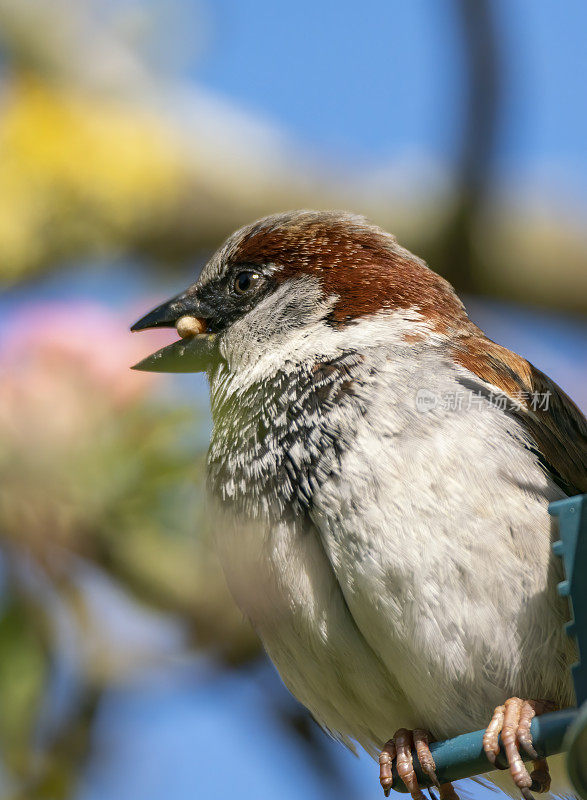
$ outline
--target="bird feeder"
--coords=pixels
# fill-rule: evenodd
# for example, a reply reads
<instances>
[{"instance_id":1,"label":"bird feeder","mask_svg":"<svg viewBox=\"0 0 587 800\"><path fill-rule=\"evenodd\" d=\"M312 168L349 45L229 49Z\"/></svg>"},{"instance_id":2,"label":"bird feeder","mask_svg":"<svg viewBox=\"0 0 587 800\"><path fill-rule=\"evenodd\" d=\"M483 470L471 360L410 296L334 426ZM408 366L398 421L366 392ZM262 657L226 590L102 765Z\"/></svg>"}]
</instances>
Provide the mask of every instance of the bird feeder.
<instances>
[{"instance_id":1,"label":"bird feeder","mask_svg":"<svg viewBox=\"0 0 587 800\"><path fill-rule=\"evenodd\" d=\"M533 718L531 725L533 744L540 757L552 756L562 752L567 752L566 762L569 778L575 791L583 800L587 800L587 579L587 493L549 504L549 513L558 519L560 540L554 543L553 552L563 560L565 579L558 586L559 594L569 599L571 617L565 628L568 635L576 638L580 659L571 669L575 691L577 707L549 713ZM480 730L431 744L430 749L436 765L436 774L441 784L479 775L495 769L484 754L482 741L485 730ZM412 752L414 768L420 787L431 786L430 780L420 768L416 752ZM393 789L402 792L408 792L394 768L393 777ZM529 760L522 752L522 759Z\"/></svg>"}]
</instances>

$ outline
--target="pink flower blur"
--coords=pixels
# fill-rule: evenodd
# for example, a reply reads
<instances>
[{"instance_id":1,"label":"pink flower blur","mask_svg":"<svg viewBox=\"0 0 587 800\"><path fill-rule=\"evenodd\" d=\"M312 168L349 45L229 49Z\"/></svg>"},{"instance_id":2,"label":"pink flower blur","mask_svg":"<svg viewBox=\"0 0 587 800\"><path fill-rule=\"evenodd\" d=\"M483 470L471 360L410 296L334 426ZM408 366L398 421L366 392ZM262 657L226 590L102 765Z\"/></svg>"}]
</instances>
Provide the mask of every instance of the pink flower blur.
<instances>
[{"instance_id":1,"label":"pink flower blur","mask_svg":"<svg viewBox=\"0 0 587 800\"><path fill-rule=\"evenodd\" d=\"M102 426L113 413L119 414L146 396L158 380L158 375L132 371L129 367L149 353L177 337L173 330L151 332L144 336L131 334L127 326L140 314L140 310L115 311L96 303L77 302L73 303L35 303L13 313L7 322L0 341L0 428L22 448L34 447L42 449L43 443L53 442L52 447L68 447ZM149 304L141 304L141 310Z\"/></svg>"}]
</instances>

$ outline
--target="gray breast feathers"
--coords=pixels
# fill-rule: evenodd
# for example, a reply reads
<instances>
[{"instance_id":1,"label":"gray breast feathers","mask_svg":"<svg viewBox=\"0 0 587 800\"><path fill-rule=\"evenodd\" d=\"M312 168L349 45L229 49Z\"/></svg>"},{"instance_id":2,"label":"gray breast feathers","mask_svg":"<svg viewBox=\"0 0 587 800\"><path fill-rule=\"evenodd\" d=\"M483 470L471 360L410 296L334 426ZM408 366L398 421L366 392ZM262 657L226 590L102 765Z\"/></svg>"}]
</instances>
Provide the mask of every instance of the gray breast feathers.
<instances>
[{"instance_id":1,"label":"gray breast feathers","mask_svg":"<svg viewBox=\"0 0 587 800\"><path fill-rule=\"evenodd\" d=\"M279 370L270 378L233 393L227 390L231 374L221 372L212 379L212 400L214 427L208 459L209 488L216 498L232 505L234 512L254 517L267 513L273 518L307 513L311 509L313 493L333 471L338 470L345 445L352 439L357 419L362 415L364 399L358 397L356 388L370 377L361 356L352 352L346 352L326 362L298 365L294 371Z\"/></svg>"}]
</instances>

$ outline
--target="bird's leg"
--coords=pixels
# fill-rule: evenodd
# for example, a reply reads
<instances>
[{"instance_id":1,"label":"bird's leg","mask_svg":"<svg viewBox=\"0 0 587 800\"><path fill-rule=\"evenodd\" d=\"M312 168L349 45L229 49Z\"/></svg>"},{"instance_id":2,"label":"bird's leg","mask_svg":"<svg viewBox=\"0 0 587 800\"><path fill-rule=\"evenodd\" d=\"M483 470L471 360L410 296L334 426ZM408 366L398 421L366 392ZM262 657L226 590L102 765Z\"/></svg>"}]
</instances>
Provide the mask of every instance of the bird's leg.
<instances>
[{"instance_id":1,"label":"bird's leg","mask_svg":"<svg viewBox=\"0 0 587 800\"><path fill-rule=\"evenodd\" d=\"M522 700L514 697L507 700L504 706L497 707L483 737L483 747L488 760L498 768L502 768L497 761L500 750L499 745L500 732L508 766L514 782L526 800L532 800L531 790L538 793L547 791L550 787L550 776L546 760L540 758L533 745L530 725L534 716L553 710L555 705L547 701ZM520 747L533 761L533 772L529 773L520 756Z\"/></svg>"},{"instance_id":2,"label":"bird's leg","mask_svg":"<svg viewBox=\"0 0 587 800\"><path fill-rule=\"evenodd\" d=\"M436 768L432 754L429 747L429 732L419 729L412 731L402 728L397 731L392 739L388 741L382 750L379 757L380 769L380 782L386 797L388 796L393 784L392 773L394 762L398 774L414 800L424 800L424 796L419 786L413 764L412 749L415 749L422 770L439 790L441 800L458 800L458 796L450 783L441 785L436 775Z\"/></svg>"}]
</instances>

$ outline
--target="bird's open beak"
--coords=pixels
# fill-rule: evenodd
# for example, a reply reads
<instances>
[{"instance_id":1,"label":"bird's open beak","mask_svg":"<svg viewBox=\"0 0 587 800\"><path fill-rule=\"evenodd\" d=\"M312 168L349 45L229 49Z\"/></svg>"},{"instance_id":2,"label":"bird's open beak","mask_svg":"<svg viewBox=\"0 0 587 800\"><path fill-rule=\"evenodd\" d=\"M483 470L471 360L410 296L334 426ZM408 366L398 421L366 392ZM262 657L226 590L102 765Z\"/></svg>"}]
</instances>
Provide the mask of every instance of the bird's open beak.
<instances>
[{"instance_id":1,"label":"bird's open beak","mask_svg":"<svg viewBox=\"0 0 587 800\"><path fill-rule=\"evenodd\" d=\"M203 332L199 334L183 338L155 352L132 367L135 370L157 372L201 372L209 368L217 357L217 338L215 334ZM186 292L157 307L139 320L131 328L131 332L158 327L174 327L181 317L190 316L202 321L202 327L205 327L206 310L193 295Z\"/></svg>"}]
</instances>

